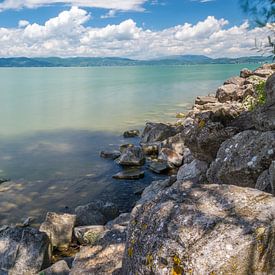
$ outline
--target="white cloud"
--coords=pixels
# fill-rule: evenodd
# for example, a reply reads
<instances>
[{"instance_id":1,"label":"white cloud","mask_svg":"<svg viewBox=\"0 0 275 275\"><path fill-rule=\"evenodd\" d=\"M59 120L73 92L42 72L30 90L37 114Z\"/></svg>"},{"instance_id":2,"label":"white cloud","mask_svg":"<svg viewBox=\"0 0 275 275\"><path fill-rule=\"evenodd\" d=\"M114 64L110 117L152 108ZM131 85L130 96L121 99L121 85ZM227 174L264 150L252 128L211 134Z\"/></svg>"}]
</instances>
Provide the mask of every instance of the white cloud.
<instances>
[{"instance_id":1,"label":"white cloud","mask_svg":"<svg viewBox=\"0 0 275 275\"><path fill-rule=\"evenodd\" d=\"M109 10L107 14L106 12L106 14L101 16L102 19L111 18L115 17L116 16L116 12L118 11L114 10Z\"/></svg>"},{"instance_id":2,"label":"white cloud","mask_svg":"<svg viewBox=\"0 0 275 275\"><path fill-rule=\"evenodd\" d=\"M18 23L18 27L21 28L23 28L30 24L29 21L25 20L20 20Z\"/></svg>"},{"instance_id":3,"label":"white cloud","mask_svg":"<svg viewBox=\"0 0 275 275\"><path fill-rule=\"evenodd\" d=\"M58 16L50 19L42 25L34 23L30 24L26 21L20 21L18 28L0 28L0 56L5 57L14 56L116 56L143 59L162 56L184 54L205 54L213 57L238 56L258 54L249 50L254 47L255 37L259 40L266 39L268 31L266 28L259 28L249 29L249 24L245 22L241 25L227 28L228 21L210 16L194 25L187 23L158 31L149 30L144 27L138 27L135 22L131 19L126 20L116 25L109 25L99 28L84 25L92 17L85 10L73 6L70 10L61 12Z\"/></svg>"},{"instance_id":4,"label":"white cloud","mask_svg":"<svg viewBox=\"0 0 275 275\"><path fill-rule=\"evenodd\" d=\"M108 9L126 11L133 10L138 11L142 11L145 9L141 6L149 0L4 0L0 5L0 10L11 9L19 9L24 7L27 8L36 8L42 6L57 4L68 4L83 7L101 8Z\"/></svg>"}]
</instances>

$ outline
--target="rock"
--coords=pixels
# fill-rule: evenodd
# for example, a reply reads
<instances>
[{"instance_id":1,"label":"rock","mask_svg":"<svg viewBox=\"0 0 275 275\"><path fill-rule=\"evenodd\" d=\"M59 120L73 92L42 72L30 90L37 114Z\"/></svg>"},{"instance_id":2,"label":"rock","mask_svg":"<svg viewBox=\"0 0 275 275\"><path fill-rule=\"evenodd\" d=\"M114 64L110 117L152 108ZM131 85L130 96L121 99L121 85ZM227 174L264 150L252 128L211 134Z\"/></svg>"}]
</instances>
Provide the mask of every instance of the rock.
<instances>
[{"instance_id":1,"label":"rock","mask_svg":"<svg viewBox=\"0 0 275 275\"><path fill-rule=\"evenodd\" d=\"M184 161L183 164L187 164L191 163L194 159L194 158L189 148L185 148L184 152L183 153L183 157Z\"/></svg>"},{"instance_id":2,"label":"rock","mask_svg":"<svg viewBox=\"0 0 275 275\"><path fill-rule=\"evenodd\" d=\"M268 103L258 108L253 112L252 113L252 122L256 129L260 131L264 131L275 130L275 102L273 103Z\"/></svg>"},{"instance_id":3,"label":"rock","mask_svg":"<svg viewBox=\"0 0 275 275\"><path fill-rule=\"evenodd\" d=\"M123 166L140 166L144 165L145 161L145 158L142 150L141 147L135 146L126 148L125 150L117 160L117 163Z\"/></svg>"},{"instance_id":4,"label":"rock","mask_svg":"<svg viewBox=\"0 0 275 275\"><path fill-rule=\"evenodd\" d=\"M245 79L241 77L237 76L233 77L232 77L225 81L224 84L225 85L232 84L240 86L244 85Z\"/></svg>"},{"instance_id":5,"label":"rock","mask_svg":"<svg viewBox=\"0 0 275 275\"><path fill-rule=\"evenodd\" d=\"M103 225L117 217L119 215L119 211L118 207L114 204L110 202L105 202L98 200L85 205L79 206L75 209L76 219L76 225L80 226L89 225Z\"/></svg>"},{"instance_id":6,"label":"rock","mask_svg":"<svg viewBox=\"0 0 275 275\"><path fill-rule=\"evenodd\" d=\"M160 143L144 143L146 144L141 144L142 150L145 155L158 155L159 147Z\"/></svg>"},{"instance_id":7,"label":"rock","mask_svg":"<svg viewBox=\"0 0 275 275\"><path fill-rule=\"evenodd\" d=\"M237 128L233 127L224 127L221 123L215 122L209 122L205 123L202 119L201 121L193 126L193 128L190 128L185 137L185 145L190 149L193 156L197 159L209 162L211 162L214 160L222 142L233 136L237 133Z\"/></svg>"},{"instance_id":8,"label":"rock","mask_svg":"<svg viewBox=\"0 0 275 275\"><path fill-rule=\"evenodd\" d=\"M181 119L181 118L185 118L187 116L183 113L177 113L176 116L176 118Z\"/></svg>"},{"instance_id":9,"label":"rock","mask_svg":"<svg viewBox=\"0 0 275 275\"><path fill-rule=\"evenodd\" d=\"M140 179L144 177L144 171L138 170L140 169L132 168L118 173L113 176L113 178L117 179L126 180L133 180Z\"/></svg>"},{"instance_id":10,"label":"rock","mask_svg":"<svg viewBox=\"0 0 275 275\"><path fill-rule=\"evenodd\" d=\"M198 96L195 101L195 104L202 105L204 105L208 103L215 103L217 102L217 98L210 96Z\"/></svg>"},{"instance_id":11,"label":"rock","mask_svg":"<svg viewBox=\"0 0 275 275\"><path fill-rule=\"evenodd\" d=\"M270 177L269 170L265 170L265 171L261 173L261 174L258 178L256 183L255 188L259 190L271 193L272 192L271 187L271 181Z\"/></svg>"},{"instance_id":12,"label":"rock","mask_svg":"<svg viewBox=\"0 0 275 275\"><path fill-rule=\"evenodd\" d=\"M272 161L271 165L270 166L269 170L271 185L272 192L275 197L275 161Z\"/></svg>"},{"instance_id":13,"label":"rock","mask_svg":"<svg viewBox=\"0 0 275 275\"><path fill-rule=\"evenodd\" d=\"M4 178L0 178L0 184L10 181L10 179Z\"/></svg>"},{"instance_id":14,"label":"rock","mask_svg":"<svg viewBox=\"0 0 275 275\"><path fill-rule=\"evenodd\" d=\"M110 275L115 274L121 269L122 265L122 261L125 248L125 244L123 242L118 244L111 244L106 246L100 245L90 247L88 246L81 247L80 252L76 256L73 263L73 266L71 270L70 275Z\"/></svg>"},{"instance_id":15,"label":"rock","mask_svg":"<svg viewBox=\"0 0 275 275\"><path fill-rule=\"evenodd\" d=\"M39 274L44 275L69 275L70 269L67 264L66 261L62 260L60 260L48 268L43 270L39 272Z\"/></svg>"},{"instance_id":16,"label":"rock","mask_svg":"<svg viewBox=\"0 0 275 275\"><path fill-rule=\"evenodd\" d=\"M125 149L131 148L129 147L134 147L134 145L132 144L123 144L121 145L120 146L120 152L123 153L127 150Z\"/></svg>"},{"instance_id":17,"label":"rock","mask_svg":"<svg viewBox=\"0 0 275 275\"><path fill-rule=\"evenodd\" d=\"M255 69L257 70L253 71L253 74L257 76L266 78L270 76L274 73L274 71L270 69L264 69L258 68L260 69Z\"/></svg>"},{"instance_id":18,"label":"rock","mask_svg":"<svg viewBox=\"0 0 275 275\"><path fill-rule=\"evenodd\" d=\"M49 240L46 234L37 230L37 229L29 227L25 228L19 227L13 227L5 226L0 229L0 274L35 274L48 265L50 261L49 246Z\"/></svg>"},{"instance_id":19,"label":"rock","mask_svg":"<svg viewBox=\"0 0 275 275\"><path fill-rule=\"evenodd\" d=\"M42 232L45 232L48 236L53 247L60 249L64 249L68 248L70 243L71 243L73 230L75 223L76 219L76 215L66 214L60 214L52 212L48 212L45 220L41 225L39 230Z\"/></svg>"},{"instance_id":20,"label":"rock","mask_svg":"<svg viewBox=\"0 0 275 275\"><path fill-rule=\"evenodd\" d=\"M240 133L225 141L221 146L218 152L216 161L212 162L207 174L208 180L210 183L223 184L232 184L244 187L250 187L255 188L256 182L261 173L265 170L268 169L271 163L275 158L275 132L262 132L249 130Z\"/></svg>"},{"instance_id":21,"label":"rock","mask_svg":"<svg viewBox=\"0 0 275 275\"><path fill-rule=\"evenodd\" d=\"M119 151L113 150L115 151L101 151L100 156L101 157L103 158L115 160L116 159L119 157L120 157L121 153Z\"/></svg>"},{"instance_id":22,"label":"rock","mask_svg":"<svg viewBox=\"0 0 275 275\"><path fill-rule=\"evenodd\" d=\"M167 161L156 160L158 161L154 161L150 162L149 166L148 168L152 171L158 174L165 173L169 168L169 164L168 166Z\"/></svg>"},{"instance_id":23,"label":"rock","mask_svg":"<svg viewBox=\"0 0 275 275\"><path fill-rule=\"evenodd\" d=\"M171 186L176 180L174 177L169 178L164 180L153 181L149 186L145 188L140 199L136 204L135 207L132 212L133 212L135 208L139 208L143 203L153 200L154 197L158 195L157 194Z\"/></svg>"},{"instance_id":24,"label":"rock","mask_svg":"<svg viewBox=\"0 0 275 275\"><path fill-rule=\"evenodd\" d=\"M148 122L150 123L146 123L146 126L142 134L141 139L141 143L151 143L165 140L166 139L177 134L176 128L173 126L162 123L154 123Z\"/></svg>"},{"instance_id":25,"label":"rock","mask_svg":"<svg viewBox=\"0 0 275 275\"><path fill-rule=\"evenodd\" d=\"M253 75L253 72L250 70L246 68L245 68L243 69L242 69L240 73L240 77L245 78L249 77L249 76Z\"/></svg>"},{"instance_id":26,"label":"rock","mask_svg":"<svg viewBox=\"0 0 275 275\"><path fill-rule=\"evenodd\" d=\"M145 203L134 213L129 225L126 245L123 263L122 274L137 274L141 275L154 274L230 274L234 275L255 274L273 274L274 268L275 246L275 237L274 233L275 227L274 217L275 213L275 199L272 195L253 189L224 185L203 185L193 186L187 182L182 182L179 189L172 187L165 191L160 193L152 200Z\"/></svg>"},{"instance_id":27,"label":"rock","mask_svg":"<svg viewBox=\"0 0 275 275\"><path fill-rule=\"evenodd\" d=\"M162 148L159 153L158 159L162 161L163 161L167 162L169 166L173 168L174 166L178 167L182 165L183 160L183 156L175 152L175 151L168 148Z\"/></svg>"},{"instance_id":28,"label":"rock","mask_svg":"<svg viewBox=\"0 0 275 275\"><path fill-rule=\"evenodd\" d=\"M197 183L205 183L207 182L206 178L206 174L208 167L209 166L207 162L201 161L196 159L191 162L191 163L181 166L177 174L177 180L184 180L182 181L191 180Z\"/></svg>"},{"instance_id":29,"label":"rock","mask_svg":"<svg viewBox=\"0 0 275 275\"><path fill-rule=\"evenodd\" d=\"M74 260L72 269L70 275L80 275L84 274L107 275L116 274L118 275L122 265L123 253L124 255L126 237L127 227L115 224L109 229L107 229L103 236L96 241L92 247L87 246L81 247L80 251L76 256Z\"/></svg>"},{"instance_id":30,"label":"rock","mask_svg":"<svg viewBox=\"0 0 275 275\"><path fill-rule=\"evenodd\" d=\"M271 77L270 76L266 82L265 90L266 94L266 100L268 104L274 103L275 101L275 72Z\"/></svg>"},{"instance_id":31,"label":"rock","mask_svg":"<svg viewBox=\"0 0 275 275\"><path fill-rule=\"evenodd\" d=\"M123 133L123 137L126 138L138 137L140 135L140 131L136 129L132 130L126 131Z\"/></svg>"},{"instance_id":32,"label":"rock","mask_svg":"<svg viewBox=\"0 0 275 275\"><path fill-rule=\"evenodd\" d=\"M118 217L113 220L108 222L106 225L107 228L111 228L115 225L126 226L128 226L129 220L130 222L131 214L132 213L123 213L118 216Z\"/></svg>"},{"instance_id":33,"label":"rock","mask_svg":"<svg viewBox=\"0 0 275 275\"><path fill-rule=\"evenodd\" d=\"M220 87L218 89L216 93L216 96L219 102L223 103L227 101L237 101L243 98L244 97L243 90L238 85L232 84L228 84Z\"/></svg>"},{"instance_id":34,"label":"rock","mask_svg":"<svg viewBox=\"0 0 275 275\"><path fill-rule=\"evenodd\" d=\"M178 154L182 155L184 151L185 147L184 142L184 135L181 133L179 133L175 135L166 139L159 144L159 149L166 148L170 149L177 153Z\"/></svg>"},{"instance_id":35,"label":"rock","mask_svg":"<svg viewBox=\"0 0 275 275\"><path fill-rule=\"evenodd\" d=\"M74 230L74 234L78 241L81 245L94 245L99 239L103 237L106 232L106 228L104 226L100 225L94 225L90 226L85 226L75 227Z\"/></svg>"},{"instance_id":36,"label":"rock","mask_svg":"<svg viewBox=\"0 0 275 275\"><path fill-rule=\"evenodd\" d=\"M261 77L254 75L251 76L247 78L246 77L245 84L245 85L252 84L254 86L258 84L263 81L266 81L266 78L265 77Z\"/></svg>"}]
</instances>

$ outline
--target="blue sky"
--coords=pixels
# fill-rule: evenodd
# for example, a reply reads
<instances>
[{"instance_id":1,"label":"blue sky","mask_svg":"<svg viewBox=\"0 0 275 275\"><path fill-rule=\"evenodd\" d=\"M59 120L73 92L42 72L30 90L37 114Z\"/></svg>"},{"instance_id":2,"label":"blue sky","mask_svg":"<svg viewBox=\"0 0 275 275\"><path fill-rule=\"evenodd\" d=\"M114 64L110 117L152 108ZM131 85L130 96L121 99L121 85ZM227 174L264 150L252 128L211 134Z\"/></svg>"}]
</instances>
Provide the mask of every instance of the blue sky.
<instances>
[{"instance_id":1,"label":"blue sky","mask_svg":"<svg viewBox=\"0 0 275 275\"><path fill-rule=\"evenodd\" d=\"M255 45L255 38L262 40L267 37L267 29L251 28L245 15L241 10L238 0L104 0L0 0L0 56L89 56L117 56L141 59L153 58L171 55L188 54L202 54L214 57L233 57L257 54L250 51Z\"/></svg>"},{"instance_id":2,"label":"blue sky","mask_svg":"<svg viewBox=\"0 0 275 275\"><path fill-rule=\"evenodd\" d=\"M228 26L242 23L246 18L240 7L238 0L215 0L207 2L194 1L190 0L161 0L157 2L147 1L141 6L146 10L142 11L118 11L115 17L102 19L101 17L107 13L108 9L82 7L92 14L92 19L86 24L98 27L102 27L108 24L116 24L131 17L140 26L145 26L151 29L158 30L187 22L192 23L192 24L204 19L209 15L213 15L217 18L222 18L227 19L230 23ZM37 23L42 24L51 17L55 17L63 10L68 8L68 4L55 4L51 6L47 5L35 8L30 8L8 9L1 12L0 17L0 27L16 27L21 19L27 20L31 23ZM6 2L1 0L0 3Z\"/></svg>"}]
</instances>

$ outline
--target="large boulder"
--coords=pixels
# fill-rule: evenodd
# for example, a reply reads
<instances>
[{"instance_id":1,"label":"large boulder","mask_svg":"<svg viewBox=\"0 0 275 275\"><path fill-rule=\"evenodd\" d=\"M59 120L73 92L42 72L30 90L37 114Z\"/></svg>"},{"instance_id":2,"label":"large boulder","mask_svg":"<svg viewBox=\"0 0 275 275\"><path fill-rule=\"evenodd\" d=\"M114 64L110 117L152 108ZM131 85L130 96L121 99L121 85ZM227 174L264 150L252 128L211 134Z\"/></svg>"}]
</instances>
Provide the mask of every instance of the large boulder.
<instances>
[{"instance_id":1,"label":"large boulder","mask_svg":"<svg viewBox=\"0 0 275 275\"><path fill-rule=\"evenodd\" d=\"M28 227L24 228L20 227L11 227L5 226L0 229L0 274L12 274L16 275L23 274L34 274L38 273L41 269L45 268L49 263L50 258L49 241L48 236L44 233L34 228Z\"/></svg>"},{"instance_id":2,"label":"large boulder","mask_svg":"<svg viewBox=\"0 0 275 275\"><path fill-rule=\"evenodd\" d=\"M270 77L269 77L266 83L265 89L266 95L266 104L265 104L257 109L253 113L253 119L257 129L263 131L271 130L275 130L275 73Z\"/></svg>"},{"instance_id":3,"label":"large boulder","mask_svg":"<svg viewBox=\"0 0 275 275\"><path fill-rule=\"evenodd\" d=\"M271 132L262 132L249 130L240 133L225 141L221 146L218 152L216 160L212 162L207 174L208 180L210 183L223 184L232 184L245 187L255 187L257 180L260 175L264 170L268 169L271 163L275 158L275 131Z\"/></svg>"},{"instance_id":4,"label":"large boulder","mask_svg":"<svg viewBox=\"0 0 275 275\"><path fill-rule=\"evenodd\" d=\"M185 180L183 181L190 180L194 181L197 183L205 183L207 182L206 178L206 174L208 167L209 166L207 162L201 161L196 159L191 162L191 163L181 166L177 174L177 180Z\"/></svg>"},{"instance_id":5,"label":"large boulder","mask_svg":"<svg viewBox=\"0 0 275 275\"><path fill-rule=\"evenodd\" d=\"M216 155L222 143L223 142L237 133L237 128L231 127L224 127L221 123L217 122L212 122L210 121L206 123L203 119L200 122L196 124L186 133L185 138L185 143L187 147L191 150L193 156L197 159L209 162L216 158Z\"/></svg>"},{"instance_id":6,"label":"large boulder","mask_svg":"<svg viewBox=\"0 0 275 275\"><path fill-rule=\"evenodd\" d=\"M224 185L203 185L193 186L188 182L178 183L176 188L172 187L160 193L152 200L146 202L134 213L128 228L128 234L123 263L123 274L137 274L141 275L154 274L222 274L235 275L258 274L273 274L274 268L275 246L275 223L274 219L275 211L275 199L272 195L253 189Z\"/></svg>"},{"instance_id":7,"label":"large boulder","mask_svg":"<svg viewBox=\"0 0 275 275\"><path fill-rule=\"evenodd\" d=\"M223 103L227 101L237 101L243 98L243 90L239 85L233 84L227 84L225 85L221 85L223 86L219 87L216 93L216 96L219 101L219 102Z\"/></svg>"},{"instance_id":8,"label":"large boulder","mask_svg":"<svg viewBox=\"0 0 275 275\"><path fill-rule=\"evenodd\" d=\"M76 215L66 214L60 214L52 212L48 212L45 221L41 224L40 229L41 232L45 232L48 236L50 240L53 247L56 248L61 249L68 248L71 242L72 238L73 229L75 224L76 219Z\"/></svg>"},{"instance_id":9,"label":"large boulder","mask_svg":"<svg viewBox=\"0 0 275 275\"><path fill-rule=\"evenodd\" d=\"M148 122L150 123L146 123L146 126L142 134L141 139L141 143L150 143L155 142L162 141L170 137L175 135L177 132L175 127L167 124L161 123L154 123Z\"/></svg>"},{"instance_id":10,"label":"large boulder","mask_svg":"<svg viewBox=\"0 0 275 275\"><path fill-rule=\"evenodd\" d=\"M76 220L76 225L80 226L91 225L103 225L117 217L119 214L119 210L117 206L113 203L109 202L104 202L100 200L98 200L88 204L79 206L75 208Z\"/></svg>"},{"instance_id":11,"label":"large boulder","mask_svg":"<svg viewBox=\"0 0 275 275\"><path fill-rule=\"evenodd\" d=\"M144 164L145 162L145 157L141 148L142 147L136 146L130 146L124 150L121 155L116 161L119 164L123 166L140 166Z\"/></svg>"}]
</instances>

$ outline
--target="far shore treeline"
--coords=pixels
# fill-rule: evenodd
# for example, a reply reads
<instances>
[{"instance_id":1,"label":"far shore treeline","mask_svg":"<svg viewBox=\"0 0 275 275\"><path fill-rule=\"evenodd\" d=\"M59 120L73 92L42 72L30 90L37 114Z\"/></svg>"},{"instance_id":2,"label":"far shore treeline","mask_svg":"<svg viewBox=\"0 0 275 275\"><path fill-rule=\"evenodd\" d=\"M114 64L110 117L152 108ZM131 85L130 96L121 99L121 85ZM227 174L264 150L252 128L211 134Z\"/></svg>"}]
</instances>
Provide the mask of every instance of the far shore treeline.
<instances>
[{"instance_id":1,"label":"far shore treeline","mask_svg":"<svg viewBox=\"0 0 275 275\"><path fill-rule=\"evenodd\" d=\"M0 67L82 67L105 66L122 66L155 65L184 65L207 64L233 64L256 63L265 63L272 62L272 56L254 56L234 58L218 58L214 59L203 55L181 55L179 56L170 56L158 59L146 60L137 60L125 58L113 57L78 57L66 58L54 57L32 58L23 57L5 58L0 58Z\"/></svg>"}]
</instances>

